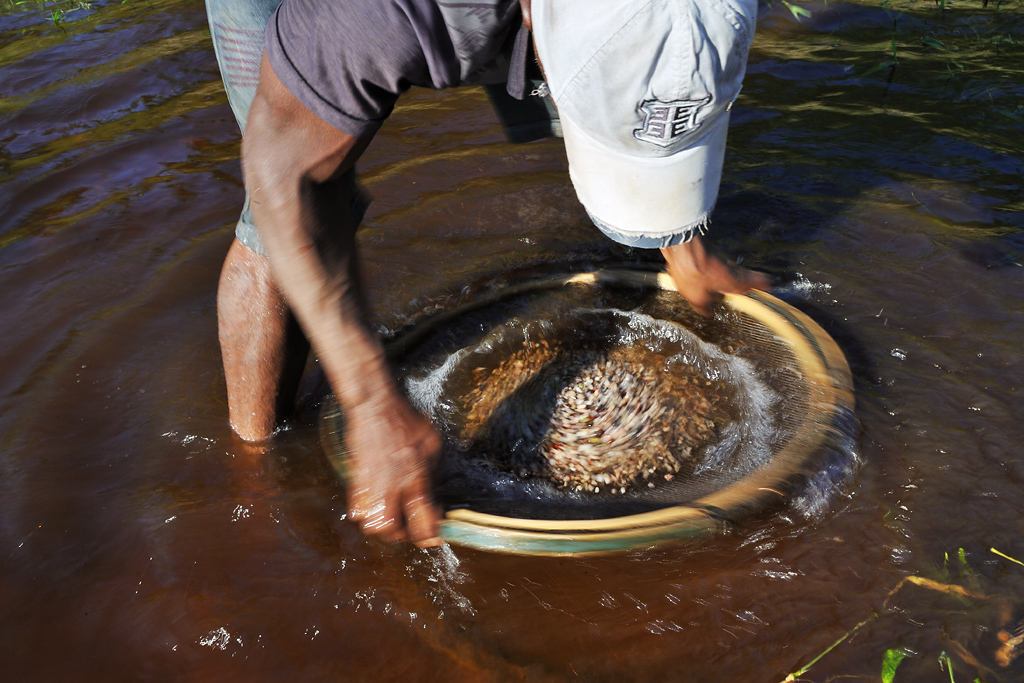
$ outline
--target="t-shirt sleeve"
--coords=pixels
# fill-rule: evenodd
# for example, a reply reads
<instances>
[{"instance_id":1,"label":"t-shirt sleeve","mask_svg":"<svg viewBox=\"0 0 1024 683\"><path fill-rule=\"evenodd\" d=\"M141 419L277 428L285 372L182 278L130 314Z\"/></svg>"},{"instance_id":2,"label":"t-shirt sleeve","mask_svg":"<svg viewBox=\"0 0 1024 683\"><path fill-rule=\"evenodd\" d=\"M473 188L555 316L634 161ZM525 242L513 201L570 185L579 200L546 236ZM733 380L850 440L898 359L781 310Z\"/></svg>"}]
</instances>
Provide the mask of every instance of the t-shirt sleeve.
<instances>
[{"instance_id":1,"label":"t-shirt sleeve","mask_svg":"<svg viewBox=\"0 0 1024 683\"><path fill-rule=\"evenodd\" d=\"M266 25L265 46L270 63L276 75L294 96L321 119L343 132L358 136L375 131L391 112L399 95L411 86L446 87L458 82L457 61L453 59L455 72L447 62L426 54L421 41L427 36L448 34L436 12L422 11L423 3L396 2L392 0L285 0Z\"/></svg>"}]
</instances>

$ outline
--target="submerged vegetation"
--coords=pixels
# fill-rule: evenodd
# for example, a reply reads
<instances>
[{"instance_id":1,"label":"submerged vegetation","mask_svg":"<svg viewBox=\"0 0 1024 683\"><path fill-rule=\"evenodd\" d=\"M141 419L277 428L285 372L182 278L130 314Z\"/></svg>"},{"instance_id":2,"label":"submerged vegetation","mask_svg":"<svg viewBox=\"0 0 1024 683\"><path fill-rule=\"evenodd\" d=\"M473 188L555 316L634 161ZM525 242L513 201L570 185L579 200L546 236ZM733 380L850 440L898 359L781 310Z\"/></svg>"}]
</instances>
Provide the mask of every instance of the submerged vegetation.
<instances>
[{"instance_id":1,"label":"submerged vegetation","mask_svg":"<svg viewBox=\"0 0 1024 683\"><path fill-rule=\"evenodd\" d=\"M0 0L0 13L7 14L21 12L31 12L40 14L55 25L61 27L70 14L92 9L92 3L85 0Z\"/></svg>"},{"instance_id":2,"label":"submerged vegetation","mask_svg":"<svg viewBox=\"0 0 1024 683\"><path fill-rule=\"evenodd\" d=\"M935 579L915 575L905 576L887 593L880 609L873 612L838 638L800 669L789 674L781 683L793 683L802 679L814 665L877 619L896 614L907 614L907 610L894 605L897 594L907 586L915 586L956 598L966 604L983 601L995 604L1001 614L1004 629L997 636L1000 646L992 657L1000 668L1010 667L1024 649L1024 621L1012 624L1009 603L994 591L990 594L982 591L981 580L969 563L965 550L961 546L953 563L947 553ZM956 683L953 657L944 648L938 655L916 652L906 647L897 645L885 650L882 655L880 674L882 683L899 683L897 671L901 663L908 658L925 658L934 656L937 667L948 676L950 683ZM999 674L983 664L962 645L943 631L943 639L960 662L959 666L974 668L973 683L999 679ZM991 547L989 552L1024 567L1024 562ZM927 622L911 620L920 627L928 627ZM939 624L938 628L943 629L945 625Z\"/></svg>"},{"instance_id":3,"label":"submerged vegetation","mask_svg":"<svg viewBox=\"0 0 1024 683\"><path fill-rule=\"evenodd\" d=\"M901 65L901 57L906 57L907 63L916 60L939 62L948 76L973 68L989 68L1002 59L1019 59L1024 53L1024 28L1021 21L1022 2L1017 0L869 0L853 3L869 7L873 5L885 12L892 23L888 28L873 27L870 32L880 60L860 75L865 76L887 69L890 79ZM814 23L817 15L829 7L828 2L805 2L782 0L782 4L797 22ZM1011 62L1001 66L1020 73L1024 65ZM762 0L769 8L776 0Z\"/></svg>"},{"instance_id":4,"label":"submerged vegetation","mask_svg":"<svg viewBox=\"0 0 1024 683\"><path fill-rule=\"evenodd\" d=\"M1024 207L1020 191L1020 152L1024 144L1024 0L938 0L808 0L764 0L738 114L730 134L731 174L754 187L762 183L765 167L785 160L786 172L776 171L779 177L800 177L820 188L884 198L907 191L907 201L918 202L926 190L961 196L982 192L994 217L980 222L958 214L949 226L958 234L975 229L974 236L1005 234ZM988 261L994 267L1019 263L1019 247L1012 240ZM821 205L826 215L835 208Z\"/></svg>"}]
</instances>

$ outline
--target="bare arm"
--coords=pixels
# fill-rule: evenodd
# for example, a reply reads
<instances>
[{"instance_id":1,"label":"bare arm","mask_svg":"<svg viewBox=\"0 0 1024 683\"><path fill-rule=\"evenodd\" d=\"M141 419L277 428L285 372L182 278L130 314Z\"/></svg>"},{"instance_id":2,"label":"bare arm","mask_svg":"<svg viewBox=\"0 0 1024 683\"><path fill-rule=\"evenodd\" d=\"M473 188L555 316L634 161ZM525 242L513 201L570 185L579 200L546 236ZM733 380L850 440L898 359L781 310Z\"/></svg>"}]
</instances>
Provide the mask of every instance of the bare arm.
<instances>
[{"instance_id":1,"label":"bare arm","mask_svg":"<svg viewBox=\"0 0 1024 683\"><path fill-rule=\"evenodd\" d=\"M242 150L243 166L251 197L253 215L269 255L272 273L323 365L329 383L346 412L351 470L349 489L350 515L369 533L378 533L389 539L409 538L421 544L435 541L438 513L429 494L429 466L440 449L440 439L429 423L410 406L393 379L378 341L368 327L358 285L355 231L342 178L371 140L342 133L312 114L283 86L264 56L258 90L250 112Z\"/></svg>"}]
</instances>

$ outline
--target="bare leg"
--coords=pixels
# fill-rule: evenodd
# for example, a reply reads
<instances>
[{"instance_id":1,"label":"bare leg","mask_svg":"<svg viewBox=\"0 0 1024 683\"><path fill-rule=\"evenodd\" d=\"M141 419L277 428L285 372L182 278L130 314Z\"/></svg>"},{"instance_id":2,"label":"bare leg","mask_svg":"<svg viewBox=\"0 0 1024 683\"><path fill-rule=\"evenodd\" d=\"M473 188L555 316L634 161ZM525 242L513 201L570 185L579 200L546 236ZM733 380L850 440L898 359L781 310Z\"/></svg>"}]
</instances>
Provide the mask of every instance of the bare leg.
<instances>
[{"instance_id":1,"label":"bare leg","mask_svg":"<svg viewBox=\"0 0 1024 683\"><path fill-rule=\"evenodd\" d=\"M296 391L309 350L309 346L272 277L268 259L251 250L236 239L229 250L220 277L218 293L218 327L226 380L230 424L239 437L247 441L262 441L272 436L280 418L292 409Z\"/></svg>"}]
</instances>

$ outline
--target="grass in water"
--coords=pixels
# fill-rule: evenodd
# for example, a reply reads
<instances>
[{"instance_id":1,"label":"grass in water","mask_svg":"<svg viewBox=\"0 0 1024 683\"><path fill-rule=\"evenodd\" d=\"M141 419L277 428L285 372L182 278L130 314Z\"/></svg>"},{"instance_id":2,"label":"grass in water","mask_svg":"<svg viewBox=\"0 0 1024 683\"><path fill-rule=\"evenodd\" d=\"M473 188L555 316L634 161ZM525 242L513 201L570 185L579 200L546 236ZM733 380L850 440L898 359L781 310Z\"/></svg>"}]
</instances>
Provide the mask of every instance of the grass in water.
<instances>
[{"instance_id":1,"label":"grass in water","mask_svg":"<svg viewBox=\"0 0 1024 683\"><path fill-rule=\"evenodd\" d=\"M835 641L803 667L797 671L791 673L780 683L792 683L808 671L821 659L839 645L866 625L875 619L878 618L879 614L874 614L856 625Z\"/></svg>"},{"instance_id":2,"label":"grass in water","mask_svg":"<svg viewBox=\"0 0 1024 683\"><path fill-rule=\"evenodd\" d=\"M1 0L0 5L0 14L33 11L37 11L44 16L57 27L62 28L68 14L80 10L92 10L92 3L82 0L59 0L55 2L51 0Z\"/></svg>"},{"instance_id":3,"label":"grass in water","mask_svg":"<svg viewBox=\"0 0 1024 683\"><path fill-rule=\"evenodd\" d=\"M891 22L888 30L880 26L874 33L876 45L884 51L882 58L859 74L861 78L883 71L887 71L887 83L891 84L897 71L907 71L906 78L914 79L914 75L950 80L965 73L1007 68L1004 58L1014 59L1020 55L1022 43L1018 28L1019 0L999 0L990 6L989 0L949 3L945 0L880 0L874 3L869 0L858 3L865 5L873 4L885 12ZM793 0L780 0L796 22L813 18L813 13ZM770 7L775 0L760 0Z\"/></svg>"},{"instance_id":4,"label":"grass in water","mask_svg":"<svg viewBox=\"0 0 1024 683\"><path fill-rule=\"evenodd\" d=\"M954 583L945 583L917 575L903 577L886 596L882 604L882 609L857 624L836 640L800 669L789 674L779 683L792 683L808 672L815 664L837 647L877 618L898 612L888 606L891 600L905 585L912 585L953 596L975 600L989 600L989 596L977 590L973 590ZM882 683L894 683L897 669L902 661L912 653L902 648L889 648L883 655L880 674ZM955 677L952 658L944 649L937 658L941 670L947 673L951 683L955 683ZM969 579L976 579L976 574L967 561L967 553L963 548L959 548L957 554L961 575ZM953 642L953 652L969 665L983 668L981 664L962 647ZM1023 562L991 546L990 552L998 556L1020 565L1024 566ZM948 570L949 560L949 553L945 553L943 571ZM980 678L975 677L973 683L980 683Z\"/></svg>"},{"instance_id":5,"label":"grass in water","mask_svg":"<svg viewBox=\"0 0 1024 683\"><path fill-rule=\"evenodd\" d=\"M908 652L902 648L890 648L884 653L883 658L881 672L881 677L882 683L893 683L897 667L908 654Z\"/></svg>"},{"instance_id":6,"label":"grass in water","mask_svg":"<svg viewBox=\"0 0 1024 683\"><path fill-rule=\"evenodd\" d=\"M944 583L916 575L903 577L886 596L882 606L882 611L873 614L850 629L800 669L789 674L779 683L793 683L806 673L819 661L830 652L877 618L897 612L888 607L890 599L906 585L913 585L955 596L981 600L989 599L988 595L953 584ZM893 683L897 666L907 655L906 651L896 648L885 651L883 658L881 677L884 683ZM940 666L949 672L950 680L953 681L952 661L944 650L939 657Z\"/></svg>"},{"instance_id":7,"label":"grass in water","mask_svg":"<svg viewBox=\"0 0 1024 683\"><path fill-rule=\"evenodd\" d=\"M993 547L989 549L992 553L1016 563L1024 567L1024 562L1014 558L1000 551Z\"/></svg>"}]
</instances>

